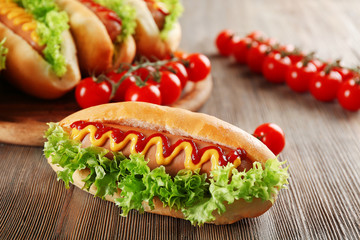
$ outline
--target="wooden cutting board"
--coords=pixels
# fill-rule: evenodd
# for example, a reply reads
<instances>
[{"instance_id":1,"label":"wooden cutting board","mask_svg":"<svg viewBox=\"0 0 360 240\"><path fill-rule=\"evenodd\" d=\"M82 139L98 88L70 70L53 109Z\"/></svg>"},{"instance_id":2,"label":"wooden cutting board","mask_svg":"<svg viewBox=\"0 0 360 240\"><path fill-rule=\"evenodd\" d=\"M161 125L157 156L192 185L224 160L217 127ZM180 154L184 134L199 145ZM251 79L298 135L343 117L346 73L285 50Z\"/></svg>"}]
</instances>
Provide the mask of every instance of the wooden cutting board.
<instances>
[{"instance_id":1,"label":"wooden cutting board","mask_svg":"<svg viewBox=\"0 0 360 240\"><path fill-rule=\"evenodd\" d=\"M59 121L65 117L80 109L75 100L73 91L58 100L40 100L26 95L19 91L2 79L0 79L0 142L22 145L35 146L42 146L44 142L43 134L47 128L46 123ZM212 80L210 75L205 80L195 83L189 82L186 86L181 97L176 103L171 106L175 107L184 108L193 111L197 110L207 101L212 89Z\"/></svg>"}]
</instances>

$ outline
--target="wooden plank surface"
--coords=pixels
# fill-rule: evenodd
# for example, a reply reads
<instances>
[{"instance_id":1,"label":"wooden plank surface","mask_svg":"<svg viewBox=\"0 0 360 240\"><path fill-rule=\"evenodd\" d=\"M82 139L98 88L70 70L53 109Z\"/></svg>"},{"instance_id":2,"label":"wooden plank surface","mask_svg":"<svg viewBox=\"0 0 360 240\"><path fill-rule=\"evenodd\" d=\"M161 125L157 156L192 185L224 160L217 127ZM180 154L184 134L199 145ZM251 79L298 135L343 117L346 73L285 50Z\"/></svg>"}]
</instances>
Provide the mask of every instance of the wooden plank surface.
<instances>
[{"instance_id":1,"label":"wooden plank surface","mask_svg":"<svg viewBox=\"0 0 360 240\"><path fill-rule=\"evenodd\" d=\"M218 117L251 132L262 122L274 122L280 125L286 133L287 145L280 158L290 163L290 188L282 192L274 206L265 214L255 219L246 219L232 225L193 227L186 221L144 213L131 212L127 218L119 217L120 211L114 204L94 198L85 192L73 187L66 191L62 182L57 182L55 174L47 164L40 148L0 144L0 239L50 239L54 238L87 239L223 239L360 239L360 113L345 112L337 103L323 103L316 101L308 94L295 94L285 86L268 84L262 77L251 74L246 67L239 67L230 60L217 56L213 43L215 35L223 28L232 28L242 34L257 29L261 30L285 43L293 43L307 50L316 50L322 59L342 57L348 66L359 64L360 52L360 2L356 0L341 1L333 0L305 0L299 1L277 0L270 1L258 0L195 0L184 0L185 12L181 21L183 28L182 48L192 52L198 51L210 55L213 67L214 89L209 100L201 111Z\"/></svg>"}]
</instances>

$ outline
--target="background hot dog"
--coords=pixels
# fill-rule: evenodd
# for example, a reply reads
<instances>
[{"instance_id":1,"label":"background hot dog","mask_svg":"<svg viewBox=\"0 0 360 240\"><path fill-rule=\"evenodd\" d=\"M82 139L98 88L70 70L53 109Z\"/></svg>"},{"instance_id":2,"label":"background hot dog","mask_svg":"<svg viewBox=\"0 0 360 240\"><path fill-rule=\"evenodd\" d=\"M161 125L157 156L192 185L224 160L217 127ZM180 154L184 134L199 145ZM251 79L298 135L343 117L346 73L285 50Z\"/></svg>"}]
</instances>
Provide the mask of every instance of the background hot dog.
<instances>
[{"instance_id":1,"label":"background hot dog","mask_svg":"<svg viewBox=\"0 0 360 240\"><path fill-rule=\"evenodd\" d=\"M5 38L8 40L3 44L8 50L8 54L4 74L9 82L16 86L25 92L37 97L47 99L52 99L57 98L69 91L77 84L80 79L80 74L75 51L75 47L69 29L67 14L58 10L57 4L50 0L33 1L19 0L0 0L0 39Z\"/></svg>"}]
</instances>

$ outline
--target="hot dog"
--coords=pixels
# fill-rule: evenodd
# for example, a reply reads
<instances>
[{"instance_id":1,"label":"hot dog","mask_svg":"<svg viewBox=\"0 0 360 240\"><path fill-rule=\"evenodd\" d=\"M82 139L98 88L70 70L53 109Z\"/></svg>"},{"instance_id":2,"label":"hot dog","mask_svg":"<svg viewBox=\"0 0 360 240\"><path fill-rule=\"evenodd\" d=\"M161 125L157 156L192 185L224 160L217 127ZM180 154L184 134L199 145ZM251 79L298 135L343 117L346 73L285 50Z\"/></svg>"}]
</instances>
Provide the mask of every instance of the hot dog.
<instances>
[{"instance_id":1,"label":"hot dog","mask_svg":"<svg viewBox=\"0 0 360 240\"><path fill-rule=\"evenodd\" d=\"M135 55L135 43L131 34L134 32L135 24L135 11L121 1L97 0L56 0L60 7L69 14L71 28L76 44L78 51L78 56L81 70L87 74L99 74L119 67L122 62L131 63Z\"/></svg>"},{"instance_id":2,"label":"hot dog","mask_svg":"<svg viewBox=\"0 0 360 240\"><path fill-rule=\"evenodd\" d=\"M231 224L243 218L260 216L271 207L279 191L287 182L288 175L271 151L256 138L236 127L210 116L185 110L137 102L127 102L102 105L85 109L67 117L58 124L52 123L46 134L48 140L45 144L44 152L50 164L67 186L71 182L95 195L114 202L121 207L124 215L132 209L187 219L194 224L212 223L219 224Z\"/></svg>"},{"instance_id":3,"label":"hot dog","mask_svg":"<svg viewBox=\"0 0 360 240\"><path fill-rule=\"evenodd\" d=\"M137 25L135 33L135 38L137 51L140 55L144 55L150 59L156 58L157 59L162 59L177 49L180 43L181 37L181 28L178 22L178 18L181 14L183 10L179 0L123 0L136 9L136 15Z\"/></svg>"},{"instance_id":4,"label":"hot dog","mask_svg":"<svg viewBox=\"0 0 360 240\"><path fill-rule=\"evenodd\" d=\"M14 0L0 0L0 39L6 38L4 45L8 50L6 65L5 75L8 80L25 92L40 98L50 99L57 98L61 96L73 88L80 81L80 73L76 56L76 52L72 37L68 29L68 19L65 12L59 12L54 2L50 0L36 1Z\"/></svg>"}]
</instances>

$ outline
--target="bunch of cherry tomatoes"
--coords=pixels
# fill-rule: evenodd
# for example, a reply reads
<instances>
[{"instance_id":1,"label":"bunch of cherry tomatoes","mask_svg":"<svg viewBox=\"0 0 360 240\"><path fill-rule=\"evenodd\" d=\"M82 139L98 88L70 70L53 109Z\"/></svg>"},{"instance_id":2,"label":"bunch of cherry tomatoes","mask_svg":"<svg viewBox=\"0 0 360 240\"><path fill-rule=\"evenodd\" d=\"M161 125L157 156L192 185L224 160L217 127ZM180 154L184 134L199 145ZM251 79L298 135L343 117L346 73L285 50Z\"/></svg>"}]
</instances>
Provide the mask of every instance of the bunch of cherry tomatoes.
<instances>
[{"instance_id":1,"label":"bunch of cherry tomatoes","mask_svg":"<svg viewBox=\"0 0 360 240\"><path fill-rule=\"evenodd\" d=\"M89 77L82 80L77 86L75 91L75 95L77 102L80 107L85 108L110 102L129 101L138 101L164 105L170 105L176 102L180 97L183 89L188 81L196 82L204 80L210 72L211 66L209 59L204 54L195 53L188 55L182 52L175 52L174 55L166 59L153 62L146 59L132 64L124 64L118 69L114 71L94 77Z\"/></svg>"},{"instance_id":2,"label":"bunch of cherry tomatoes","mask_svg":"<svg viewBox=\"0 0 360 240\"><path fill-rule=\"evenodd\" d=\"M216 45L221 55L226 56L232 55L239 64L247 64L250 70L256 73L262 73L265 79L272 83L286 83L293 91L301 93L309 91L316 100L327 102L337 99L343 108L352 111L358 111L360 108L360 76L359 69L353 69L342 67L339 60L332 63L322 61L314 57L314 53L306 54L300 50L295 48L291 45L283 45L271 38L267 38L263 33L256 31L252 32L243 38L239 37L230 30L223 30L218 35L216 39Z\"/></svg>"}]
</instances>

